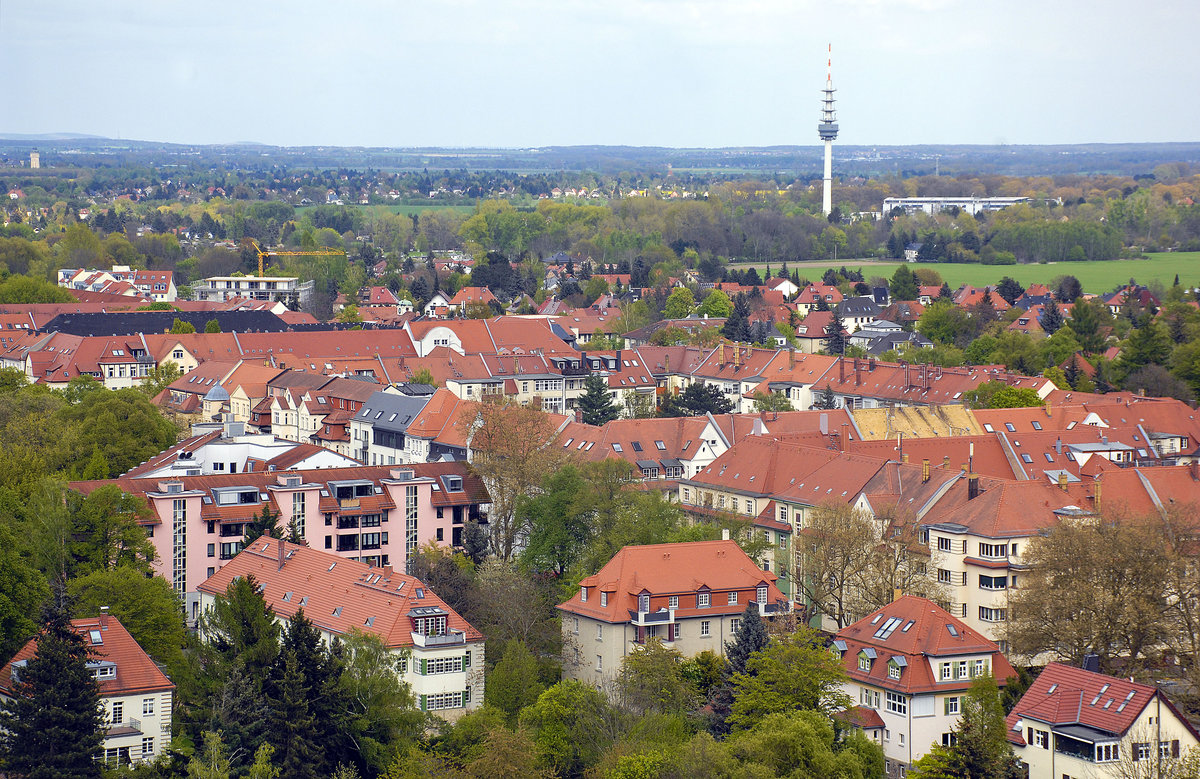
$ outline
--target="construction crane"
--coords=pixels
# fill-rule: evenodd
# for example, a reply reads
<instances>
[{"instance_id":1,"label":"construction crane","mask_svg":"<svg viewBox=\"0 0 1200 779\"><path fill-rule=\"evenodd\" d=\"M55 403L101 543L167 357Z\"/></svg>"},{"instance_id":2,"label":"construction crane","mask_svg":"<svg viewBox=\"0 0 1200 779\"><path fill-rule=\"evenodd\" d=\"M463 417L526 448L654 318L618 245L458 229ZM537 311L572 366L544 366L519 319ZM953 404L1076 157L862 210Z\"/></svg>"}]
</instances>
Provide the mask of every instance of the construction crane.
<instances>
[{"instance_id":1,"label":"construction crane","mask_svg":"<svg viewBox=\"0 0 1200 779\"><path fill-rule=\"evenodd\" d=\"M304 251L277 251L273 250L269 251L263 250L255 241L251 240L251 243L258 256L258 277L264 277L264 269L268 256L327 256L346 255L345 250L336 248L329 248L320 250Z\"/></svg>"}]
</instances>

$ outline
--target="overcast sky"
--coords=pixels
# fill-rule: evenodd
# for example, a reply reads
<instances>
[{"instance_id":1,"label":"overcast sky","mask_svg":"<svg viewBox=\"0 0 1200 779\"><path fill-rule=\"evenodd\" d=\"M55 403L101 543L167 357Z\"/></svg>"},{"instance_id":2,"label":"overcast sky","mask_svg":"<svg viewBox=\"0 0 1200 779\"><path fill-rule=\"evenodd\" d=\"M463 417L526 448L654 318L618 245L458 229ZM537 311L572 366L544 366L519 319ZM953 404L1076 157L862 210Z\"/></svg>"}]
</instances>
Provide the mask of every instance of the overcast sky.
<instances>
[{"instance_id":1,"label":"overcast sky","mask_svg":"<svg viewBox=\"0 0 1200 779\"><path fill-rule=\"evenodd\" d=\"M833 75L843 144L1146 142L1200 140L1200 2L1193 0L471 0L182 1L178 0L0 0L0 133L78 132L113 137L196 143L251 141L283 145L466 146L520 147L585 144L684 146L815 145L828 42L833 44Z\"/></svg>"}]
</instances>

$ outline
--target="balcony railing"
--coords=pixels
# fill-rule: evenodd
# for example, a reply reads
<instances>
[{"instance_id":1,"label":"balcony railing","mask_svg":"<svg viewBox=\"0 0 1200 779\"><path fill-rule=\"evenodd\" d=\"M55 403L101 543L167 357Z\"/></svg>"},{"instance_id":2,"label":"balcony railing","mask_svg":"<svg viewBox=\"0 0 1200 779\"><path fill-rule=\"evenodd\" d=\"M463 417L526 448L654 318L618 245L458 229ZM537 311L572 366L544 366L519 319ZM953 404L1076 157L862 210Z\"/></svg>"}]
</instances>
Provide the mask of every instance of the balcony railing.
<instances>
[{"instance_id":1,"label":"balcony railing","mask_svg":"<svg viewBox=\"0 0 1200 779\"><path fill-rule=\"evenodd\" d=\"M447 633L439 635L428 635L412 632L411 634L414 645L421 648L449 646L452 646L466 643L464 631L456 630L452 630Z\"/></svg>"}]
</instances>

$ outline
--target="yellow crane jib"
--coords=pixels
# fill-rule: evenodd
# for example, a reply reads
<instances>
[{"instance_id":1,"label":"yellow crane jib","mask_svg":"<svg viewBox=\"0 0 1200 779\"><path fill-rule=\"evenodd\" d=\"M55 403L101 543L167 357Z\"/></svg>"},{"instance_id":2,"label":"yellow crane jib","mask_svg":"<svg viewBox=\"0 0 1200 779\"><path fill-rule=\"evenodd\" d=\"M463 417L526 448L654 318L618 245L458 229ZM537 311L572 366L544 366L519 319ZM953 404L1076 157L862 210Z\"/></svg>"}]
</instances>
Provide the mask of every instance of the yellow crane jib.
<instances>
[{"instance_id":1,"label":"yellow crane jib","mask_svg":"<svg viewBox=\"0 0 1200 779\"><path fill-rule=\"evenodd\" d=\"M260 278L264 277L264 270L268 256L327 256L346 255L345 250L336 248L328 248L320 250L298 251L274 250L263 250L253 239L251 243L258 256L258 275Z\"/></svg>"}]
</instances>

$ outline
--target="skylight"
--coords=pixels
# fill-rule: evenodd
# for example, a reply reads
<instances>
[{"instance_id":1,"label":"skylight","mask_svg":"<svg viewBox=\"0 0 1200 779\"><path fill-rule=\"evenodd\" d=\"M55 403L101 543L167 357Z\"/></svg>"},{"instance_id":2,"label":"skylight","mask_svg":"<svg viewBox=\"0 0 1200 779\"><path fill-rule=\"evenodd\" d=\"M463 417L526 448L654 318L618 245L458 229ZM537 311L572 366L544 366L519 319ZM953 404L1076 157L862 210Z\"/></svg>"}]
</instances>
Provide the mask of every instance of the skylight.
<instances>
[{"instance_id":1,"label":"skylight","mask_svg":"<svg viewBox=\"0 0 1200 779\"><path fill-rule=\"evenodd\" d=\"M100 630L89 630L89 637L92 644L97 645L102 644L102 635Z\"/></svg>"},{"instance_id":2,"label":"skylight","mask_svg":"<svg viewBox=\"0 0 1200 779\"><path fill-rule=\"evenodd\" d=\"M957 638L959 634L956 628L953 624L947 624L946 626L950 635Z\"/></svg>"}]
</instances>

